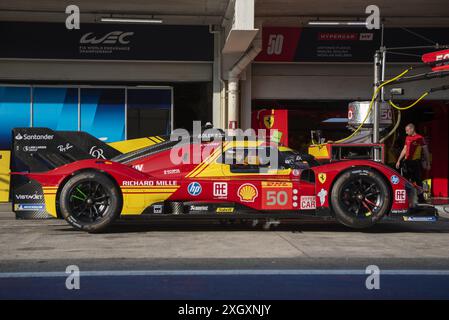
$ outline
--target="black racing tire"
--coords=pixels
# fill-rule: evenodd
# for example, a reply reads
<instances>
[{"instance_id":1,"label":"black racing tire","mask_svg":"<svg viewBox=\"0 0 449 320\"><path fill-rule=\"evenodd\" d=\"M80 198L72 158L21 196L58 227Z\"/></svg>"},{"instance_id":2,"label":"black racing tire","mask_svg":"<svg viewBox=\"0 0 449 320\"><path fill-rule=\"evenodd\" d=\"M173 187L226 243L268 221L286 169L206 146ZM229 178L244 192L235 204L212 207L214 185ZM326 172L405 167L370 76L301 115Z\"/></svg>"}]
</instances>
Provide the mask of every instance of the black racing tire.
<instances>
[{"instance_id":1,"label":"black racing tire","mask_svg":"<svg viewBox=\"0 0 449 320\"><path fill-rule=\"evenodd\" d=\"M341 174L336 180L332 188L331 195L331 205L337 221L348 227L358 229L368 228L373 226L377 222L390 210L392 203L392 198L389 186L383 176L375 170L364 167L355 167Z\"/></svg>"},{"instance_id":2,"label":"black racing tire","mask_svg":"<svg viewBox=\"0 0 449 320\"><path fill-rule=\"evenodd\" d=\"M120 214L122 207L122 199L119 189L109 177L97 171L86 171L75 175L64 185L60 193L59 199L61 214L66 221L76 229L93 233L98 233L107 229Z\"/></svg>"}]
</instances>

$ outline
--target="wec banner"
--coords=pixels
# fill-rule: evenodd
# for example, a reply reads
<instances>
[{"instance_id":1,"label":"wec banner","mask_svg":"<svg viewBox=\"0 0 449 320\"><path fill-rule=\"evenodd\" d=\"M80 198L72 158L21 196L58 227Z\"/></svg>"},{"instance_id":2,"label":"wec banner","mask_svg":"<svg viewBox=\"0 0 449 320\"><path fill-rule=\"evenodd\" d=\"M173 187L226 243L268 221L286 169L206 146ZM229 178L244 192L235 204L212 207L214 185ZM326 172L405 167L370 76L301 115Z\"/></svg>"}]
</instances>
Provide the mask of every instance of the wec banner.
<instances>
[{"instance_id":1,"label":"wec banner","mask_svg":"<svg viewBox=\"0 0 449 320\"><path fill-rule=\"evenodd\" d=\"M82 24L80 29L67 30L64 23L7 22L0 22L0 33L2 37L2 50L0 50L0 58L60 59L116 60L147 60L170 61L213 61L213 35L209 33L207 26L140 25L112 24Z\"/></svg>"}]
</instances>

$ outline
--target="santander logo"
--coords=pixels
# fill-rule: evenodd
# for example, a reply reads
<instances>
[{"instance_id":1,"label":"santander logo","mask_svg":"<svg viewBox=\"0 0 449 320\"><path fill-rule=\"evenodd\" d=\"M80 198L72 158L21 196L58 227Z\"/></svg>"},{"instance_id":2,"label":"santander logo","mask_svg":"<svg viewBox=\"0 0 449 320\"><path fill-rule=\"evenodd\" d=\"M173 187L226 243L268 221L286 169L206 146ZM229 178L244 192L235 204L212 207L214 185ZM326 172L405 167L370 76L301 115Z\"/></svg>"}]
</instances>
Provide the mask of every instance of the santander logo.
<instances>
[{"instance_id":1,"label":"santander logo","mask_svg":"<svg viewBox=\"0 0 449 320\"><path fill-rule=\"evenodd\" d=\"M80 44L109 44L114 45L118 43L124 45L129 44L130 40L127 39L133 35L134 35L134 32L113 31L99 38L96 37L93 32L90 32L83 35L80 40Z\"/></svg>"}]
</instances>

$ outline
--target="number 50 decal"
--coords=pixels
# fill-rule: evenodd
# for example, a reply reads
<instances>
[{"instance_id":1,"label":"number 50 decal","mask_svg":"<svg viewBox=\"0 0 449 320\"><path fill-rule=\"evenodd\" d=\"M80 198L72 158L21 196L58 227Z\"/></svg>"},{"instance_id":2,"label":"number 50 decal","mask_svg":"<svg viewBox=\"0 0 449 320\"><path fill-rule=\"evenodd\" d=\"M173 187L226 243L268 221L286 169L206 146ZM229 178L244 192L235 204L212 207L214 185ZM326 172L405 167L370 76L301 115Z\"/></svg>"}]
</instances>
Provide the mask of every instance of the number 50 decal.
<instances>
[{"instance_id":1,"label":"number 50 decal","mask_svg":"<svg viewBox=\"0 0 449 320\"><path fill-rule=\"evenodd\" d=\"M276 205L284 206L287 204L288 200L288 195L286 191L267 191L266 195L267 199L266 205L269 206L278 206Z\"/></svg>"},{"instance_id":2,"label":"number 50 decal","mask_svg":"<svg viewBox=\"0 0 449 320\"><path fill-rule=\"evenodd\" d=\"M267 48L267 55L279 55L282 53L284 37L282 34L270 34L269 36Z\"/></svg>"},{"instance_id":3,"label":"number 50 decal","mask_svg":"<svg viewBox=\"0 0 449 320\"><path fill-rule=\"evenodd\" d=\"M264 189L262 204L263 209L291 209L292 205L291 196L291 189L286 190L272 189L271 190L267 188L268 189Z\"/></svg>"}]
</instances>

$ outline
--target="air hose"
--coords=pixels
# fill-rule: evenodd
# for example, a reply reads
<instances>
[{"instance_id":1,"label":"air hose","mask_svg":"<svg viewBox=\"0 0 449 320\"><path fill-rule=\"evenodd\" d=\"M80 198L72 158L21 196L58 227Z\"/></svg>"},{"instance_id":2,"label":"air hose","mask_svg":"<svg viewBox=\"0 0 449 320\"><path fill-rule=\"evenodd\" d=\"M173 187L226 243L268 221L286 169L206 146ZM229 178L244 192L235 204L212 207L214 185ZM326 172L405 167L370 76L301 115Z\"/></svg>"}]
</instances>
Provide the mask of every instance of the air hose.
<instances>
[{"instance_id":1,"label":"air hose","mask_svg":"<svg viewBox=\"0 0 449 320\"><path fill-rule=\"evenodd\" d=\"M352 134L347 137L333 142L334 143L341 143L348 140L353 137L360 131L367 120L372 110L373 105L376 98L382 87L401 78L411 70L412 70L412 66L393 78L386 81L379 85L373 94L372 99L371 99L367 113L364 119L361 123L355 130ZM320 147L325 145L325 143L321 143L323 144L312 144L312 146L316 146Z\"/></svg>"},{"instance_id":2,"label":"air hose","mask_svg":"<svg viewBox=\"0 0 449 320\"><path fill-rule=\"evenodd\" d=\"M396 122L394 126L390 132L379 141L381 143L385 142L393 133L395 133L399 126L401 121L401 112L402 111L398 110L398 114ZM394 138L393 140L395 140Z\"/></svg>"},{"instance_id":3,"label":"air hose","mask_svg":"<svg viewBox=\"0 0 449 320\"><path fill-rule=\"evenodd\" d=\"M431 93L429 92L425 92L425 93L421 95L418 99L411 104L407 106L403 107L401 107L395 104L393 101L389 100L389 104L393 107L398 110L406 110L411 108L421 101L423 99L428 95Z\"/></svg>"}]
</instances>

